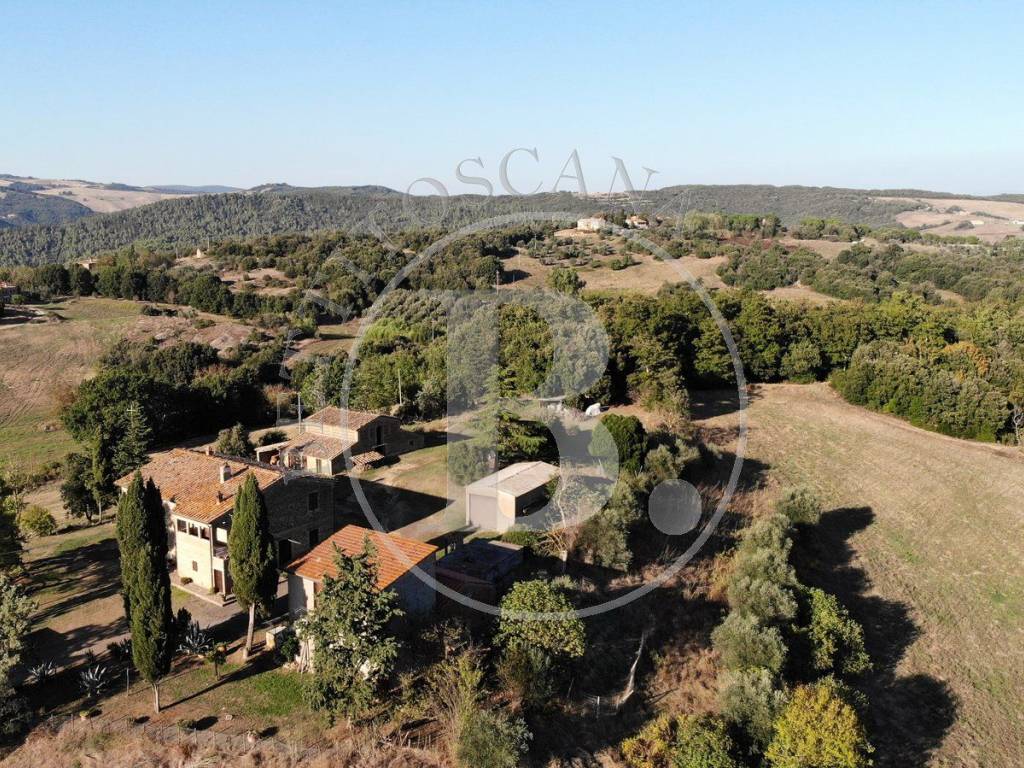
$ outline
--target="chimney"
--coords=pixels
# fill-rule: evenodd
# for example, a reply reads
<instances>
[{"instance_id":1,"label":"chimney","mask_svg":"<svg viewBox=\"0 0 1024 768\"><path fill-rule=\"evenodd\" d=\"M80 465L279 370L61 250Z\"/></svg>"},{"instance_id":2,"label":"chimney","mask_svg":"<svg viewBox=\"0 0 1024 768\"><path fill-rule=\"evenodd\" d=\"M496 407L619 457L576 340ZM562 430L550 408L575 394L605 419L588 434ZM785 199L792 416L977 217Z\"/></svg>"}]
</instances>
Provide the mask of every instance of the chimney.
<instances>
[{"instance_id":1,"label":"chimney","mask_svg":"<svg viewBox=\"0 0 1024 768\"><path fill-rule=\"evenodd\" d=\"M230 464L224 463L220 468L220 482L225 483L232 476Z\"/></svg>"}]
</instances>

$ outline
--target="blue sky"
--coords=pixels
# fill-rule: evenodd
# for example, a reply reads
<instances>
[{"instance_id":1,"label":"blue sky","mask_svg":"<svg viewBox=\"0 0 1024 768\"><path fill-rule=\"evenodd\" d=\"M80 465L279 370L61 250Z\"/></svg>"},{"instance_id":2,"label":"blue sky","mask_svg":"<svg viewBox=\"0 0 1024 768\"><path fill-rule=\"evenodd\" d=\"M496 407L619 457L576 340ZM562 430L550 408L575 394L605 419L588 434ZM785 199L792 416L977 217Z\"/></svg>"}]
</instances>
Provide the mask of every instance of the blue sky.
<instances>
[{"instance_id":1,"label":"blue sky","mask_svg":"<svg viewBox=\"0 0 1024 768\"><path fill-rule=\"evenodd\" d=\"M0 121L0 172L145 184L168 183L251 185L279 181L300 185L380 183L402 190L420 176L436 177L451 191L482 191L457 182L454 168L465 158L482 158L463 170L497 182L500 159L515 147L536 148L540 161L520 152L510 161L510 176L518 189L551 188L571 151L578 150L589 190L608 189L619 156L638 183L644 166L658 170L651 186L685 183L791 183L865 187L913 187L973 193L1024 192L1024 11L1015 3L599 3L264 3L4 2L0 2L0 60L4 109Z\"/></svg>"}]
</instances>

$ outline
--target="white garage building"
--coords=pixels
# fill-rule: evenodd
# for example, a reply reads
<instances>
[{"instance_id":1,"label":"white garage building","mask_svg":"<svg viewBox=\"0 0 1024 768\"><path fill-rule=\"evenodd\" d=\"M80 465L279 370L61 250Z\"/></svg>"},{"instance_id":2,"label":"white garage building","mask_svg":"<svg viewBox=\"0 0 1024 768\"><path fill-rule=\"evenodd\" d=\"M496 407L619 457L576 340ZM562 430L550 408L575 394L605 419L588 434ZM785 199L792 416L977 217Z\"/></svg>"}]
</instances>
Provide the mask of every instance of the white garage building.
<instances>
[{"instance_id":1,"label":"white garage building","mask_svg":"<svg viewBox=\"0 0 1024 768\"><path fill-rule=\"evenodd\" d=\"M560 473L558 467L539 461L512 464L495 473L474 482L466 487L466 523L487 531L504 532L516 525L516 519L532 512L547 502L547 484Z\"/></svg>"}]
</instances>

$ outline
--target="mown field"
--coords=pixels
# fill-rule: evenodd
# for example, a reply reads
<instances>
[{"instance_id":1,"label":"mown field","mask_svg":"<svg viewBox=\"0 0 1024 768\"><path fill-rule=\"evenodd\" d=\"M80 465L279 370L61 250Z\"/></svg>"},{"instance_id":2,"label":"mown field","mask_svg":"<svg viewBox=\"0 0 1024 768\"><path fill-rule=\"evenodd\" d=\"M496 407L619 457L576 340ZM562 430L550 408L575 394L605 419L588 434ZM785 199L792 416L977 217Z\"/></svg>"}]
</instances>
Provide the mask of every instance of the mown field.
<instances>
[{"instance_id":1,"label":"mown field","mask_svg":"<svg viewBox=\"0 0 1024 768\"><path fill-rule=\"evenodd\" d=\"M4 446L0 455L14 466L30 469L48 461L61 459L74 446L74 441L60 426L57 416L58 402L63 392L77 385L89 375L104 349L138 320L141 305L127 301L92 298L70 300L46 307L58 318L50 322L0 326L0 446Z\"/></svg>"},{"instance_id":2,"label":"mown field","mask_svg":"<svg viewBox=\"0 0 1024 768\"><path fill-rule=\"evenodd\" d=\"M806 582L819 583L841 594L864 627L876 667L863 686L871 701L869 720L878 766L960 766L994 768L1024 765L1024 515L1020 495L1024 484L1024 456L1018 450L957 440L916 429L903 422L848 405L823 384L757 386L749 412L749 458L762 462L779 483L810 483L821 491L829 509L818 532L797 548L798 569ZM736 411L704 418L702 425L728 440L735 435Z\"/></svg>"}]
</instances>

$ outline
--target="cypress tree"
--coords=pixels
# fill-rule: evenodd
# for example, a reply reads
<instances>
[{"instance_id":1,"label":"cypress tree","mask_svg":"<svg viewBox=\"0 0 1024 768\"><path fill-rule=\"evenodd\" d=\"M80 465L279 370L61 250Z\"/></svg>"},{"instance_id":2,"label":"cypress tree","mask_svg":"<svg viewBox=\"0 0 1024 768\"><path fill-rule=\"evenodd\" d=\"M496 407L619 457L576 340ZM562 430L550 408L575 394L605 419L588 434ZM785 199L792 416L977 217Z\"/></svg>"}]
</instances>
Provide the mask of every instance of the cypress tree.
<instances>
[{"instance_id":1,"label":"cypress tree","mask_svg":"<svg viewBox=\"0 0 1024 768\"><path fill-rule=\"evenodd\" d=\"M155 711L160 712L159 679L169 671L173 648L170 578L166 565L167 536L164 524L164 514L159 491L151 479L146 485L137 471L127 491L121 498L118 511L117 533L121 558L123 594L126 614L131 632L133 661L141 676L153 686Z\"/></svg>"},{"instance_id":2,"label":"cypress tree","mask_svg":"<svg viewBox=\"0 0 1024 768\"><path fill-rule=\"evenodd\" d=\"M275 563L275 550L269 527L269 522L265 500L254 475L250 474L236 494L228 544L229 548L229 564L235 596L240 606L249 611L249 616L244 658L248 659L252 649L256 609L263 614L269 612L276 596L278 575Z\"/></svg>"}]
</instances>

